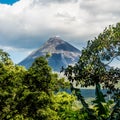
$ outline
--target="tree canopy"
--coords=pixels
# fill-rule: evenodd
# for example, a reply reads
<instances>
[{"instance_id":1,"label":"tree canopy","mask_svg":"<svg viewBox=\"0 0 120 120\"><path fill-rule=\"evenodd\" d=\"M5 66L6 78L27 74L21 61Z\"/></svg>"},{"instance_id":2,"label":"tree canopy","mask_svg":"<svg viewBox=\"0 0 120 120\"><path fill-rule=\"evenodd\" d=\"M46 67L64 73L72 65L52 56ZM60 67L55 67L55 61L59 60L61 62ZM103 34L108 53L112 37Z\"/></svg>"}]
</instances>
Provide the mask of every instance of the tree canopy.
<instances>
[{"instance_id":1,"label":"tree canopy","mask_svg":"<svg viewBox=\"0 0 120 120\"><path fill-rule=\"evenodd\" d=\"M70 117L74 119L75 118L77 118L77 116L71 116L73 113L77 115L80 112L72 110L72 104L75 100L76 99L74 96L64 92L58 92L60 87L61 88L66 84L63 78L58 78L57 74L53 73L51 69L48 65L48 63L45 57L41 57L36 59L32 66L27 70L23 67L22 66L14 65L7 55L7 53L3 51L1 51L0 56L1 56L0 67L0 115L0 119L11 120L59 120L66 119ZM63 115L65 111L68 115ZM68 114L71 110L71 114Z\"/></svg>"}]
</instances>

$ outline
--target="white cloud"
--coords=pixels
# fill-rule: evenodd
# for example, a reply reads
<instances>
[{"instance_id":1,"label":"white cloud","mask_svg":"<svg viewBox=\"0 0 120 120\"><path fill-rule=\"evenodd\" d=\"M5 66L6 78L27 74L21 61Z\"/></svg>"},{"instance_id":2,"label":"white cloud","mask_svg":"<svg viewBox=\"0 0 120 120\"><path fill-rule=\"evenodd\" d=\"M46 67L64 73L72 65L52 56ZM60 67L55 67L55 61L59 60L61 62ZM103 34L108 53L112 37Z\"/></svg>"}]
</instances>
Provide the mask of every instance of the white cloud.
<instances>
[{"instance_id":1,"label":"white cloud","mask_svg":"<svg viewBox=\"0 0 120 120\"><path fill-rule=\"evenodd\" d=\"M101 32L102 32L104 28L110 24L115 24L120 21L120 1L118 0L64 0L31 0L20 0L11 6L9 5L0 4L0 45L3 47L8 46L6 47L11 47L19 49L23 48L28 49L33 49L38 47L50 37L54 35L59 35L64 39L70 42L74 45L78 47L81 46L82 43L85 44L87 40L92 39Z\"/></svg>"}]
</instances>

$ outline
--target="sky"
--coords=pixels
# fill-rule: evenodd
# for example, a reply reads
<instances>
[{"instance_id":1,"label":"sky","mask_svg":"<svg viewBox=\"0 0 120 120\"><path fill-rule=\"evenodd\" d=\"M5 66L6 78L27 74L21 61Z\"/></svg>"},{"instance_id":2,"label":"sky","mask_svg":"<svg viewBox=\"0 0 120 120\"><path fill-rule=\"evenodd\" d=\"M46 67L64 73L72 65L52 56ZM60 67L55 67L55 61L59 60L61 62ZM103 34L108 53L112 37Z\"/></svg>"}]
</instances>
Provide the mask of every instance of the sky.
<instances>
[{"instance_id":1,"label":"sky","mask_svg":"<svg viewBox=\"0 0 120 120\"><path fill-rule=\"evenodd\" d=\"M0 0L0 3L4 4L8 4L11 5L20 0Z\"/></svg>"},{"instance_id":2,"label":"sky","mask_svg":"<svg viewBox=\"0 0 120 120\"><path fill-rule=\"evenodd\" d=\"M104 28L109 26L110 25L114 25L118 22L120 22L120 0L18 0L0 0L0 48L9 53L14 63L18 63L31 53L33 50L37 49L45 42L51 37L58 35L64 40L81 50L86 45L88 40L94 40L95 37L104 30Z\"/></svg>"}]
</instances>

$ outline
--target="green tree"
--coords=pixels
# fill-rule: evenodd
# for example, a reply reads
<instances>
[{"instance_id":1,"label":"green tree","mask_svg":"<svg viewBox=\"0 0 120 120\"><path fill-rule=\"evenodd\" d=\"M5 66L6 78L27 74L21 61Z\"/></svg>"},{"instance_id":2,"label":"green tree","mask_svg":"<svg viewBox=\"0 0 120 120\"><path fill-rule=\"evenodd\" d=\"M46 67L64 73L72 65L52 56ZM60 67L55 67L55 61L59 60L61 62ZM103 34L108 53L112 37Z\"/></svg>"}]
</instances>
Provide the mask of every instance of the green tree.
<instances>
[{"instance_id":1,"label":"green tree","mask_svg":"<svg viewBox=\"0 0 120 120\"><path fill-rule=\"evenodd\" d=\"M1 48L0 51L0 62L6 63L4 62L8 61L8 58L10 61L9 55L6 51L5 53Z\"/></svg>"},{"instance_id":2,"label":"green tree","mask_svg":"<svg viewBox=\"0 0 120 120\"><path fill-rule=\"evenodd\" d=\"M0 54L0 59L1 57L0 66L0 109L1 107L0 114L0 118L3 119L9 119L13 117L17 112L17 110L15 108L17 104L17 101L16 101L18 94L21 90L22 86L22 81L24 77L24 73L27 71L22 67L20 67L16 65L14 65L10 58L9 58L7 53L2 51L1 49Z\"/></svg>"},{"instance_id":3,"label":"green tree","mask_svg":"<svg viewBox=\"0 0 120 120\"><path fill-rule=\"evenodd\" d=\"M28 70L25 76L25 78L23 82L24 87L24 91L22 93L21 97L19 98L19 102L16 107L17 109L24 119L46 120L50 120L54 119L55 120L59 120L60 118L60 116L56 110L53 106L55 106L55 100L60 99L60 98L56 96L56 92L60 90L58 89L64 85L64 79L59 79L57 75L57 74L52 73L52 71L47 62L46 57L38 57L32 65ZM61 97L64 99L67 99L69 102L68 95L67 95L63 97L65 97L65 98ZM66 105L61 104L61 106L69 105L69 103L64 104ZM58 107L57 109L59 109Z\"/></svg>"},{"instance_id":4,"label":"green tree","mask_svg":"<svg viewBox=\"0 0 120 120\"><path fill-rule=\"evenodd\" d=\"M53 114L57 114L55 112L50 109L46 109L49 108L49 104L51 103L52 85L52 74L51 69L48 65L47 61L46 61L45 57L40 57L39 59L38 57L32 65L27 72L26 76L25 74L25 80L24 78L23 84L25 87L20 98L19 103L17 106L17 108L21 114L22 114L24 119L28 118L29 119L47 119L51 115L48 115L49 112L47 111L51 111ZM51 116L52 117L52 114Z\"/></svg>"},{"instance_id":5,"label":"green tree","mask_svg":"<svg viewBox=\"0 0 120 120\"><path fill-rule=\"evenodd\" d=\"M77 84L79 84L83 87L87 87L93 85L91 86L96 86L96 99L94 102L95 106L97 107L99 119L107 119L105 118L109 116L109 108L106 109L104 106L105 102L106 104L103 93L102 93L100 84L102 84L104 88L106 88L107 89L109 93L113 93L113 94L116 99L115 98L115 103L118 105L120 102L120 90L119 88L115 88L115 84L117 84L120 79L120 69L116 68L110 68L108 71L108 66L113 60L115 58L119 60L120 52L120 23L117 23L116 26L110 26L103 31L98 37L93 40L90 41L89 40L86 48L82 50L82 54L78 62L75 66L68 66L67 70L66 68L65 70L65 74L71 82L72 81L77 81ZM80 93L79 92L80 99L84 107L85 107L89 114L90 116L89 109L89 108L87 104ZM116 107L113 108L113 113L116 111L117 116L116 117L117 120L120 119L120 114L119 110L120 106L115 110ZM108 117L111 118L112 120L112 117Z\"/></svg>"}]
</instances>

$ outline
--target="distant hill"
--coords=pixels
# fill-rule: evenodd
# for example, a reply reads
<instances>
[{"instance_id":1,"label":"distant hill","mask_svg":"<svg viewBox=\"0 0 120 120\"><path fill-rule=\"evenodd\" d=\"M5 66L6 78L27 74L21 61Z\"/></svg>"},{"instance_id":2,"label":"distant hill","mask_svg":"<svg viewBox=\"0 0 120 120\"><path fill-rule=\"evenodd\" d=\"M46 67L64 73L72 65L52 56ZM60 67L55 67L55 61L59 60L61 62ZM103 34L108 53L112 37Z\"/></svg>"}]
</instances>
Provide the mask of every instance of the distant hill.
<instances>
[{"instance_id":1,"label":"distant hill","mask_svg":"<svg viewBox=\"0 0 120 120\"><path fill-rule=\"evenodd\" d=\"M57 37L48 38L50 39L38 49L30 54L29 56L19 63L19 65L26 66L24 67L29 68L32 64L35 59L36 58L42 56L43 56L49 53L51 55L49 59L48 60L49 65L51 66L54 71L58 71L59 72L62 66L67 67L69 63L70 64L73 64L78 61L80 54L81 56L81 51L76 48L67 42L66 42L59 37L55 36Z\"/></svg>"}]
</instances>

